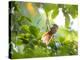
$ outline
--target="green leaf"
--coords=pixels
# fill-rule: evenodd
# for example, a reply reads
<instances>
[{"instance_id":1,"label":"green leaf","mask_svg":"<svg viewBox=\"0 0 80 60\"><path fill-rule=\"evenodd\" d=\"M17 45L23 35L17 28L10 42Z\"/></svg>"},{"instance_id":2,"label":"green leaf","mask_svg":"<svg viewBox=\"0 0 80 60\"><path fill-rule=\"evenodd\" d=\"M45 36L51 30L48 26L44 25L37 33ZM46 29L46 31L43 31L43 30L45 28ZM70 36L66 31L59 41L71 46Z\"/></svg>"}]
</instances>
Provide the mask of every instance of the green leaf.
<instances>
[{"instance_id":1,"label":"green leaf","mask_svg":"<svg viewBox=\"0 0 80 60\"><path fill-rule=\"evenodd\" d=\"M21 15L20 17L19 15L17 22L20 22L24 20L29 20L27 21L31 22L31 19L25 16Z\"/></svg>"},{"instance_id":2,"label":"green leaf","mask_svg":"<svg viewBox=\"0 0 80 60\"><path fill-rule=\"evenodd\" d=\"M36 36L37 37L39 33L39 29L38 28L34 26L30 26L29 29L32 35Z\"/></svg>"},{"instance_id":3,"label":"green leaf","mask_svg":"<svg viewBox=\"0 0 80 60\"><path fill-rule=\"evenodd\" d=\"M52 18L54 19L58 14L59 12L58 8L57 8L53 10Z\"/></svg>"},{"instance_id":4,"label":"green leaf","mask_svg":"<svg viewBox=\"0 0 80 60\"><path fill-rule=\"evenodd\" d=\"M27 32L29 32L29 26L25 25L23 25L20 27L22 31Z\"/></svg>"},{"instance_id":5,"label":"green leaf","mask_svg":"<svg viewBox=\"0 0 80 60\"><path fill-rule=\"evenodd\" d=\"M22 45L22 40L17 40L16 43L16 45Z\"/></svg>"},{"instance_id":6,"label":"green leaf","mask_svg":"<svg viewBox=\"0 0 80 60\"><path fill-rule=\"evenodd\" d=\"M62 36L61 36L57 39L59 39L61 43L64 42L65 38Z\"/></svg>"},{"instance_id":7,"label":"green leaf","mask_svg":"<svg viewBox=\"0 0 80 60\"><path fill-rule=\"evenodd\" d=\"M55 14L57 13L56 9L57 11L58 5L56 4L44 4L43 7L47 15L48 13L48 12L52 10L56 11L56 13Z\"/></svg>"},{"instance_id":8,"label":"green leaf","mask_svg":"<svg viewBox=\"0 0 80 60\"><path fill-rule=\"evenodd\" d=\"M68 14L64 8L62 10L65 17L65 27L68 28L69 28L70 24L70 18Z\"/></svg>"},{"instance_id":9,"label":"green leaf","mask_svg":"<svg viewBox=\"0 0 80 60\"><path fill-rule=\"evenodd\" d=\"M65 25L68 29L70 25L70 18L68 14L66 14L65 17Z\"/></svg>"},{"instance_id":10,"label":"green leaf","mask_svg":"<svg viewBox=\"0 0 80 60\"><path fill-rule=\"evenodd\" d=\"M67 13L68 13L73 17L71 18L76 18L78 15L78 6L76 5L67 5L65 6Z\"/></svg>"},{"instance_id":11,"label":"green leaf","mask_svg":"<svg viewBox=\"0 0 80 60\"><path fill-rule=\"evenodd\" d=\"M31 19L25 16L20 17L23 19L27 19L30 23L31 21Z\"/></svg>"},{"instance_id":12,"label":"green leaf","mask_svg":"<svg viewBox=\"0 0 80 60\"><path fill-rule=\"evenodd\" d=\"M76 18L78 15L78 6L77 5L73 5L71 10L70 10L72 17L72 18ZM71 11L72 11L72 12L71 13Z\"/></svg>"}]
</instances>

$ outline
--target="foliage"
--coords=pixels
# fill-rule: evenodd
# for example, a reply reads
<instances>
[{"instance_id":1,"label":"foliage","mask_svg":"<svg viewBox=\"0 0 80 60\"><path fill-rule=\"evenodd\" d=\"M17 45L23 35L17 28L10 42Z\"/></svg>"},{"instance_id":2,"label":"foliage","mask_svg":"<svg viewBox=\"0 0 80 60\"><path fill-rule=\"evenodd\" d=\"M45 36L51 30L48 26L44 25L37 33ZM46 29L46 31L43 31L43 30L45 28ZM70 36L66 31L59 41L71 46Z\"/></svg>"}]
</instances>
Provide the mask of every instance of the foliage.
<instances>
[{"instance_id":1,"label":"foliage","mask_svg":"<svg viewBox=\"0 0 80 60\"><path fill-rule=\"evenodd\" d=\"M77 5L71 5L57 4L41 3L34 3L18 2L11 2L11 10L10 8L11 12L10 11L11 15L10 13L11 17L11 28L10 26L11 32L11 51L10 51L12 55L11 58L15 58L13 59L20 58L26 58L41 57L56 56L72 55L77 55L78 49L77 42L78 42L77 40L78 36L77 31L73 30L72 30L68 27L72 26L70 24L70 18L69 14L70 16L71 14L72 18L76 18L78 14L77 9L78 11L78 9ZM49 46L46 47L46 45L42 43L41 38L44 32L49 31L46 29L48 28L46 27L51 28L46 25L46 23L47 21L48 26L51 21L50 20L48 21L45 19L43 19L43 15L42 17L39 12L38 11L38 10L40 7L43 8L46 14L47 19L49 19L48 16L49 18L49 12L52 11L53 11L51 15L51 18L54 19L56 19L54 18L58 15L59 11L59 8L62 8L63 13L65 17L65 27L59 27L58 32L57 30L56 37L53 39L52 39L49 45ZM12 14L12 9L15 12L13 13ZM14 10L13 8L14 6Z\"/></svg>"}]
</instances>

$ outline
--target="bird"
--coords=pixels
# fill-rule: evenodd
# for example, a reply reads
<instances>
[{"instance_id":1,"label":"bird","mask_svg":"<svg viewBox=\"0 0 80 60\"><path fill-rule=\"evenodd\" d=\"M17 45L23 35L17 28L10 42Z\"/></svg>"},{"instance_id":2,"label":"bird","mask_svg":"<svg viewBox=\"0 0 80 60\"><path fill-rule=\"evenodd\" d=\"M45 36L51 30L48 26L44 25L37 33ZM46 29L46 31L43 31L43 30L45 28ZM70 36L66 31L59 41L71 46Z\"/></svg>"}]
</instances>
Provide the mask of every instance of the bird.
<instances>
[{"instance_id":1,"label":"bird","mask_svg":"<svg viewBox=\"0 0 80 60\"><path fill-rule=\"evenodd\" d=\"M58 29L58 25L57 24L53 24L53 26L49 29L51 30L43 34L41 39L44 44L46 44L46 46L48 46L52 37L54 37L54 35L57 31Z\"/></svg>"}]
</instances>

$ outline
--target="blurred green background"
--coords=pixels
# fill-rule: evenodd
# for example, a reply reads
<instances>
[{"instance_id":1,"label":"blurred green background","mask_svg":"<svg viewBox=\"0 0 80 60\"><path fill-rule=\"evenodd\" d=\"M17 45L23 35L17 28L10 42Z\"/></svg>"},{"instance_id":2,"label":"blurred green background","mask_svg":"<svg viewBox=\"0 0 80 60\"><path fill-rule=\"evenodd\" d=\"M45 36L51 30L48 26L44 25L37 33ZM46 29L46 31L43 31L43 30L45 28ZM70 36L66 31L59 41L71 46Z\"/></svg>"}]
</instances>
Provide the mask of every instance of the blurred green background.
<instances>
[{"instance_id":1,"label":"blurred green background","mask_svg":"<svg viewBox=\"0 0 80 60\"><path fill-rule=\"evenodd\" d=\"M34 3L26 2L17 2L11 1L13 2L9 2L11 3L11 7L9 13L11 16L11 28L10 26L11 34L11 42L8 44L11 44L11 49L10 54L11 52L11 58L15 59L20 58L26 58L41 57L58 56L62 56L77 55L78 53L78 34L77 30L71 28L71 27L73 23L72 21L71 23L70 15L73 19L77 18L78 14L78 5L74 5L58 4L42 3L38 3L32 2ZM46 47L44 43L43 45L41 38L44 33L48 31L49 31L50 27L55 23L55 19L58 15L59 13L59 9L62 9L62 12L65 18L64 20L65 25L63 26L59 26L59 28L55 35L54 39L51 40L50 44Z\"/></svg>"}]
</instances>

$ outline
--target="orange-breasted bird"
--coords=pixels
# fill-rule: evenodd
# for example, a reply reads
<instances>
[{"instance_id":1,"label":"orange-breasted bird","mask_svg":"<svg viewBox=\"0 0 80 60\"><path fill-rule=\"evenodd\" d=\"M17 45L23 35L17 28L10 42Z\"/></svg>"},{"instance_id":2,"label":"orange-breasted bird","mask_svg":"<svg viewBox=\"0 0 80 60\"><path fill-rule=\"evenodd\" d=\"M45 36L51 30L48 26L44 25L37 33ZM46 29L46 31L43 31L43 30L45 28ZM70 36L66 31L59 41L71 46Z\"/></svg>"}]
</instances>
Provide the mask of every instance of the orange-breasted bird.
<instances>
[{"instance_id":1,"label":"orange-breasted bird","mask_svg":"<svg viewBox=\"0 0 80 60\"><path fill-rule=\"evenodd\" d=\"M54 38L54 34L57 32L58 28L58 25L54 24L53 23L53 27L50 28L50 31L49 31L44 34L43 35L41 41L42 39L43 43L46 43L44 44L48 45L53 35Z\"/></svg>"}]
</instances>

